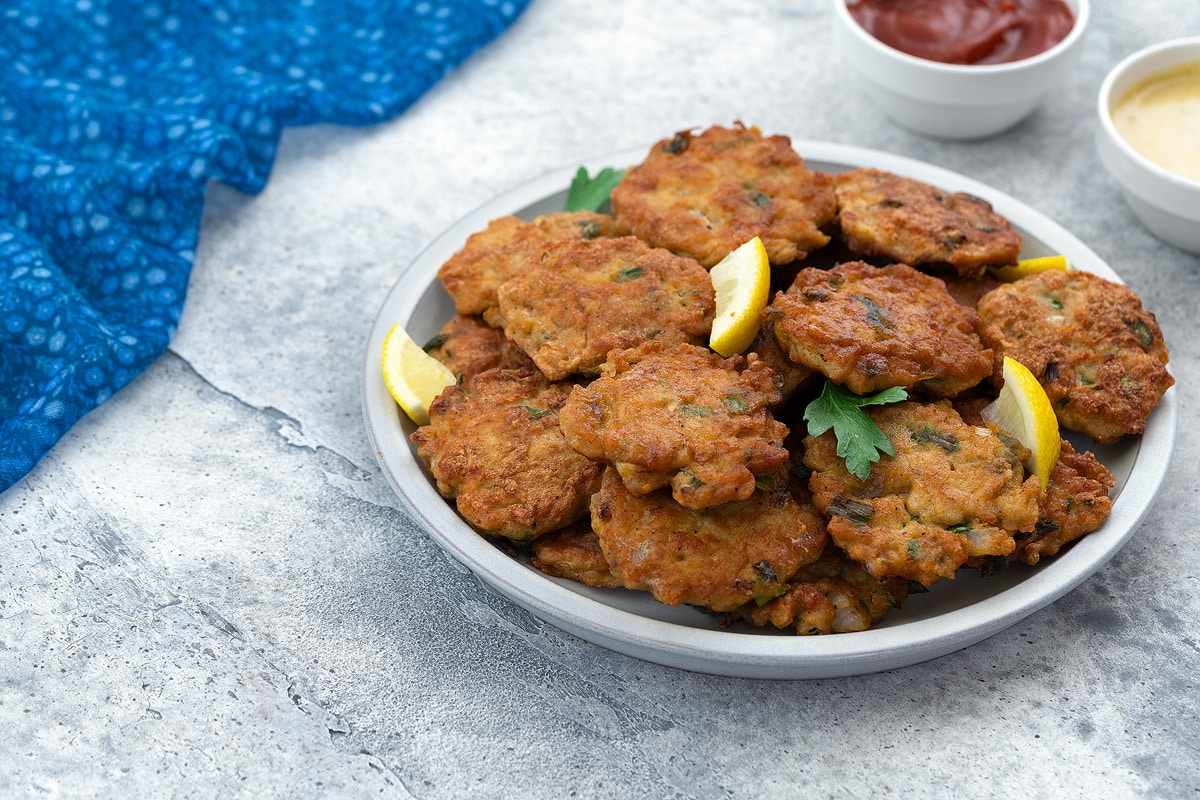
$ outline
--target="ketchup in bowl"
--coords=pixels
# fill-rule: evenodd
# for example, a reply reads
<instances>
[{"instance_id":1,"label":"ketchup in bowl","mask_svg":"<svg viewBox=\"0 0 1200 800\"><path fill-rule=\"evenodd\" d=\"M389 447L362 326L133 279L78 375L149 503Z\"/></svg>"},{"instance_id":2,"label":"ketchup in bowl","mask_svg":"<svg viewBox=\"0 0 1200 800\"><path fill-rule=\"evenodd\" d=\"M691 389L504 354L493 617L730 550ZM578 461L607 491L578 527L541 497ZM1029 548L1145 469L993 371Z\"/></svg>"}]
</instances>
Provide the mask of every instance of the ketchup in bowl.
<instances>
[{"instance_id":1,"label":"ketchup in bowl","mask_svg":"<svg viewBox=\"0 0 1200 800\"><path fill-rule=\"evenodd\" d=\"M849 0L847 7L852 16L868 33L888 46L920 58L950 64L994 64L1022 60L1048 50L1067 36L1075 22L1074 16L1063 0Z\"/></svg>"}]
</instances>

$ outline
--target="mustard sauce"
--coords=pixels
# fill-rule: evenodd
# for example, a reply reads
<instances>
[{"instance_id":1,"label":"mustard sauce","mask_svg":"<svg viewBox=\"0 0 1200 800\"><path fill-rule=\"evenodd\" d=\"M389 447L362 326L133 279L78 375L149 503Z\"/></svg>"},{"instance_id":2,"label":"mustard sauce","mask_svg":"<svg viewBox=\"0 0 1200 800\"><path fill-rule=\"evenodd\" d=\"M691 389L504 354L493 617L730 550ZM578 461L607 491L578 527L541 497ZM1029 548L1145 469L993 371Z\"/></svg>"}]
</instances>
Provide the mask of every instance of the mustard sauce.
<instances>
[{"instance_id":1,"label":"mustard sauce","mask_svg":"<svg viewBox=\"0 0 1200 800\"><path fill-rule=\"evenodd\" d=\"M1143 81L1121 97L1112 110L1113 123L1121 137L1141 155L1175 174L1200 182L1200 61L1182 65Z\"/></svg>"}]
</instances>

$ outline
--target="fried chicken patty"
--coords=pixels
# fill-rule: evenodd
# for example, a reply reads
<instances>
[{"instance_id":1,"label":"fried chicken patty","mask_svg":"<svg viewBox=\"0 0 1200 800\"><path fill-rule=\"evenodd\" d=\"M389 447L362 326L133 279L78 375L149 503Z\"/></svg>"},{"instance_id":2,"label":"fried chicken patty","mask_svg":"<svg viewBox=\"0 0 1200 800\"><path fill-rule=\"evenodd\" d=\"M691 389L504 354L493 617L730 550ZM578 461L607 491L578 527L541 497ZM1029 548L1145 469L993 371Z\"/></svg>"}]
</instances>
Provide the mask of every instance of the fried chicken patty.
<instances>
[{"instance_id":1,"label":"fried chicken patty","mask_svg":"<svg viewBox=\"0 0 1200 800\"><path fill-rule=\"evenodd\" d=\"M801 269L789 290L776 296L764 316L774 324L775 336L791 360L810 368L862 395L894 386L916 389L936 397L951 396L975 385L993 373L992 354L983 345L977 333L978 315L951 298L941 280L902 264L878 268L862 262L850 262L829 270Z\"/></svg>"},{"instance_id":2,"label":"fried chicken patty","mask_svg":"<svg viewBox=\"0 0 1200 800\"><path fill-rule=\"evenodd\" d=\"M1109 492L1116 483L1112 474L1090 451L1077 451L1069 440L1061 439L1059 457L1049 476L1047 489L1039 496L1038 519L1033 533L1018 533L1015 537L1018 547L1007 559L989 559L978 565L986 573L1015 559L1031 565L1037 564L1043 556L1055 556L1064 546L1100 528L1111 513L1112 505ZM953 399L954 407L969 425L986 425L981 412L990 399L982 395L968 398L960 397Z\"/></svg>"},{"instance_id":3,"label":"fried chicken patty","mask_svg":"<svg viewBox=\"0 0 1200 800\"><path fill-rule=\"evenodd\" d=\"M813 471L810 481L815 506L829 517L828 531L832 540L875 578L902 577L927 585L953 576L958 568L975 558L1010 555L1016 547L1013 533L1033 531L1037 522L1040 481L1034 476L1026 477L1022 464L1029 452L1014 439L998 434L994 428L966 424L946 399L928 404L910 401L865 410L891 442L896 455L881 457L864 481L849 473L837 451L837 440L832 432L805 439L804 463Z\"/></svg>"},{"instance_id":4,"label":"fried chicken patty","mask_svg":"<svg viewBox=\"0 0 1200 800\"><path fill-rule=\"evenodd\" d=\"M1061 443L1060 457L1050 475L1047 489L1040 499L1038 519L1033 536L1019 539L1018 549L1012 556L1030 565L1036 565L1042 557L1055 555L1066 545L1100 528L1111 513L1112 503L1108 492L1115 484L1112 473L1100 463L1090 451L1078 452L1065 438Z\"/></svg>"},{"instance_id":5,"label":"fried chicken patty","mask_svg":"<svg viewBox=\"0 0 1200 800\"><path fill-rule=\"evenodd\" d=\"M980 299L988 293L1003 284L1001 280L995 277L990 270L985 270L981 275L965 277L949 274L938 275L945 285L947 292L959 302L970 309L975 310Z\"/></svg>"},{"instance_id":6,"label":"fried chicken patty","mask_svg":"<svg viewBox=\"0 0 1200 800\"><path fill-rule=\"evenodd\" d=\"M826 244L830 238L820 229L834 221L837 205L830 176L808 168L785 135L764 136L758 128L737 124L731 128L713 126L698 134L684 130L655 144L643 162L629 169L610 197L616 219L649 243L691 256L709 269L737 247L758 235L772 264L787 264Z\"/></svg>"},{"instance_id":7,"label":"fried chicken patty","mask_svg":"<svg viewBox=\"0 0 1200 800\"><path fill-rule=\"evenodd\" d=\"M443 497L454 499L462 518L484 533L522 541L566 525L586 515L589 495L599 486L600 466L568 447L558 423L558 412L574 385L551 382L534 369L494 370L480 373L461 385L447 387L430 406L430 423L411 434Z\"/></svg>"},{"instance_id":8,"label":"fried chicken patty","mask_svg":"<svg viewBox=\"0 0 1200 800\"><path fill-rule=\"evenodd\" d=\"M800 567L817 559L826 541L822 531L809 529L799 505L794 501L786 485L786 473L780 473L773 488L758 490L749 499L698 510L684 508L664 490L646 495L631 494L614 468L606 467L599 491L590 499L591 521L611 570L628 589L649 590L658 601L668 605L690 604L720 612L732 610L749 602L774 598L786 590L786 583Z\"/></svg>"},{"instance_id":9,"label":"fried chicken patty","mask_svg":"<svg viewBox=\"0 0 1200 800\"><path fill-rule=\"evenodd\" d=\"M865 167L837 174L834 178L839 209L838 219L842 235L850 249L864 256L882 256L913 266L944 268L964 276L977 276L989 265L1000 266L1015 263L1019 257L1022 242L1019 232L986 201L968 194L948 192L919 180Z\"/></svg>"},{"instance_id":10,"label":"fried chicken patty","mask_svg":"<svg viewBox=\"0 0 1200 800\"><path fill-rule=\"evenodd\" d=\"M423 349L450 369L460 382L482 372L496 368L504 369L533 368L534 364L525 352L507 339L502 330L489 326L479 317L456 314L447 322L436 336L424 345Z\"/></svg>"},{"instance_id":11,"label":"fried chicken patty","mask_svg":"<svg viewBox=\"0 0 1200 800\"><path fill-rule=\"evenodd\" d=\"M528 563L545 574L556 577L574 580L589 586L605 588L623 588L624 583L613 574L601 548L599 538L592 529L589 519L585 518L566 527L540 535L530 545L531 554Z\"/></svg>"},{"instance_id":12,"label":"fried chicken patty","mask_svg":"<svg viewBox=\"0 0 1200 800\"><path fill-rule=\"evenodd\" d=\"M764 603L749 603L729 613L724 620L726 624L741 620L757 627L773 626L778 629L794 629L798 635L810 635L861 631L882 620L891 608L899 608L907 596L908 585L905 579L889 578L881 581L871 577L859 563L851 559L831 542L827 542L821 556L815 561L800 568L788 582L786 593ZM826 519L810 505L801 509L809 528L825 530Z\"/></svg>"},{"instance_id":13,"label":"fried chicken patty","mask_svg":"<svg viewBox=\"0 0 1200 800\"><path fill-rule=\"evenodd\" d=\"M754 340L749 347L746 354L755 354L759 360L774 370L781 397L781 402L785 402L815 377L819 373L790 359L776 337L773 318L767 317L762 320L759 331Z\"/></svg>"},{"instance_id":14,"label":"fried chicken patty","mask_svg":"<svg viewBox=\"0 0 1200 800\"><path fill-rule=\"evenodd\" d=\"M1025 364L1044 387L1062 427L1084 433L1100 443L1115 443L1122 435L1143 433L1148 416L1174 380L1167 370L1168 353L1160 326L1132 289L1088 272L1052 270L1029 276L995 289L980 300L978 309L983 322L980 332L983 341L995 351L997 384L1005 355Z\"/></svg>"},{"instance_id":15,"label":"fried chicken patty","mask_svg":"<svg viewBox=\"0 0 1200 800\"><path fill-rule=\"evenodd\" d=\"M576 373L595 375L611 350L633 347L654 339L670 347L682 343L702 344L707 341L716 307L710 276L696 261L647 244L632 237L556 242L547 247L538 263L502 284L498 292L500 320L507 336L525 350L543 373L552 380L560 380Z\"/></svg>"},{"instance_id":16,"label":"fried chicken patty","mask_svg":"<svg viewBox=\"0 0 1200 800\"><path fill-rule=\"evenodd\" d=\"M773 418L769 408L781 399L774 372L754 356L723 358L709 349L685 344L671 350L654 341L636 348L611 352L596 381L575 390L564 404L558 420L569 445L589 458L613 464L629 491L639 496L669 486L677 503L696 510L752 496L758 475L771 472L788 460L788 451L781 446L789 430Z\"/></svg>"},{"instance_id":17,"label":"fried chicken patty","mask_svg":"<svg viewBox=\"0 0 1200 800\"><path fill-rule=\"evenodd\" d=\"M530 222L511 216L501 217L490 222L485 230L471 234L463 247L441 266L438 274L458 313L490 317L497 303L496 291L504 281L524 271L530 261L538 258L547 244L554 241L610 237L629 233L609 215L586 212L556 212L541 216Z\"/></svg>"}]
</instances>

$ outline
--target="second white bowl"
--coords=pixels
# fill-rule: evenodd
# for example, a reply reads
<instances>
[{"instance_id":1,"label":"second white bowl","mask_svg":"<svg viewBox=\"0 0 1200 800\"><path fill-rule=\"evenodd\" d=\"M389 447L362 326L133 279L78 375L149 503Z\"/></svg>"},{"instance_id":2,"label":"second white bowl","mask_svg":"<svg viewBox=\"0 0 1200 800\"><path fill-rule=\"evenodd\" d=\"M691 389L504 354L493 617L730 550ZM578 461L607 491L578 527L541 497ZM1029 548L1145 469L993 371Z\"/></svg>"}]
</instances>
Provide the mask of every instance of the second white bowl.
<instances>
[{"instance_id":1,"label":"second white bowl","mask_svg":"<svg viewBox=\"0 0 1200 800\"><path fill-rule=\"evenodd\" d=\"M1164 42L1141 50L1124 59L1110 71L1099 92L1097 109L1098 121L1096 144L1100 159L1116 180L1132 211L1150 231L1166 242L1186 251L1200 254L1200 181L1191 180L1168 170L1137 152L1117 131L1112 118L1113 109L1130 90L1147 80L1181 65L1200 61L1200 36ZM1191 131L1193 137L1200 136L1200 131Z\"/></svg>"},{"instance_id":2,"label":"second white bowl","mask_svg":"<svg viewBox=\"0 0 1200 800\"><path fill-rule=\"evenodd\" d=\"M846 63L854 69L866 94L894 121L915 132L936 138L956 140L975 139L996 135L1018 124L1037 107L1047 94L1065 81L1077 64L1090 16L1090 0L1065 0L1077 20L1067 37L1050 49L1035 56L1011 63L976 65L947 64L911 56L882 43L862 28L852 16L845 0L834 0L834 39Z\"/></svg>"}]
</instances>

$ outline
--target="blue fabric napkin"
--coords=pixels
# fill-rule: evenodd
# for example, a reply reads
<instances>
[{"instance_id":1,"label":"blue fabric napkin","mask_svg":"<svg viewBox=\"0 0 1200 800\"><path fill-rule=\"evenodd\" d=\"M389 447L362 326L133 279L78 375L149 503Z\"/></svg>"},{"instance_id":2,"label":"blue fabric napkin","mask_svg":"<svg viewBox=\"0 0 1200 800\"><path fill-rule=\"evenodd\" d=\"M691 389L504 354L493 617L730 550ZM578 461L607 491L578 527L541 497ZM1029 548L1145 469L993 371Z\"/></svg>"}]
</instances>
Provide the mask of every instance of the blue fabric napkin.
<instances>
[{"instance_id":1,"label":"blue fabric napkin","mask_svg":"<svg viewBox=\"0 0 1200 800\"><path fill-rule=\"evenodd\" d=\"M181 313L197 240L206 183L217 179L250 194L263 189L283 127L323 122L361 126L389 119L404 110L447 72L510 25L531 0L23 0L0 5L0 360L0 492L22 478L78 419L126 384L166 349Z\"/></svg>"}]
</instances>

